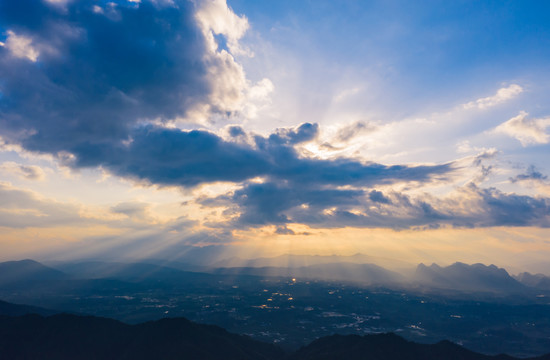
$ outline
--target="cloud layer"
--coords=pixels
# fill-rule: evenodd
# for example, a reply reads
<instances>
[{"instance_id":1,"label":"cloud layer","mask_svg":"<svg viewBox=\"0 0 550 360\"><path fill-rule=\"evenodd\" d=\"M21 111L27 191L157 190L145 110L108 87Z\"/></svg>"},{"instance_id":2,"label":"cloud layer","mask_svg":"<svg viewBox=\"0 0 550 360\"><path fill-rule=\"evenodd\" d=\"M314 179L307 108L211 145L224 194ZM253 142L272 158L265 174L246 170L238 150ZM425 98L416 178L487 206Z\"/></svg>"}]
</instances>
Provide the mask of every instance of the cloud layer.
<instances>
[{"instance_id":1,"label":"cloud layer","mask_svg":"<svg viewBox=\"0 0 550 360\"><path fill-rule=\"evenodd\" d=\"M493 188L484 189L472 184L456 187L451 195L438 197L422 192L426 184L448 184L460 167L454 162L436 165L388 165L349 158L322 159L302 151L304 145L319 140L319 125L307 122L297 126L277 129L266 135L255 134L237 125L227 126L228 137L206 130L180 130L181 124L206 124L217 117L226 119L235 113L256 114L256 103L245 103L247 96L260 104L275 87L267 78L251 87L234 55L252 56L239 42L249 27L247 18L236 15L222 0L117 2L20 0L0 2L0 29L4 29L0 45L0 131L4 142L20 146L29 151L53 155L58 161L74 169L99 167L119 176L155 185L194 188L206 183L231 182L238 189L222 195L196 200L204 207L223 207L226 222L209 226L240 228L276 225L280 234L292 234L286 226L295 223L318 227L383 227L396 229L447 225L461 227L514 225L548 227L549 199L504 193ZM29 223L41 226L49 221L82 221L70 206L51 207L28 194L3 187L0 191L22 204L30 204L48 216L30 212ZM525 112L499 126L496 131L518 138L525 145L548 142L547 119L528 120ZM495 106L519 95L524 89L518 85L509 85L492 96L469 103L463 107L484 109ZM136 201L112 206L111 212L138 221L149 222L148 207ZM376 128L368 122L357 121L336 133L335 141L342 146L359 133L368 134ZM45 175L36 168L4 162L0 169L28 179L40 179ZM9 210L3 206L2 226L25 226L16 211L28 212L25 207ZM408 191L388 188L396 184Z\"/></svg>"},{"instance_id":2,"label":"cloud layer","mask_svg":"<svg viewBox=\"0 0 550 360\"><path fill-rule=\"evenodd\" d=\"M515 138L520 141L523 146L526 146L540 144L546 144L550 142L550 135L545 131L550 125L550 118L530 119L529 120L527 112L521 111L520 114L499 125L493 130L497 133L501 133Z\"/></svg>"},{"instance_id":3,"label":"cloud layer","mask_svg":"<svg viewBox=\"0 0 550 360\"><path fill-rule=\"evenodd\" d=\"M462 106L466 109L470 109L474 108L481 109L486 109L503 103L514 98L523 92L524 90L520 85L516 84L512 84L507 87L500 88L495 95L478 99L474 101L468 102Z\"/></svg>"},{"instance_id":4,"label":"cloud layer","mask_svg":"<svg viewBox=\"0 0 550 360\"><path fill-rule=\"evenodd\" d=\"M448 171L446 166L424 167L386 166L343 159L332 161L300 158L292 146L314 139L318 131L318 125L306 123L294 129L282 129L267 137L253 136L252 145L227 141L208 131L184 131L163 125L205 106L220 112L233 110L232 97L238 98L241 88L232 86L234 76L239 77L241 69L225 49L212 49L213 34L226 34L229 48L237 47L237 41L247 29L246 19L235 15L220 1L203 2L195 7L193 3L182 1L174 4L153 2L133 3L123 2L100 5L94 2L67 2L63 8L39 1L25 0L20 2L3 2L0 10L2 25L7 29L8 39L0 51L2 94L0 101L0 126L6 140L21 144L28 150L53 154L66 164L76 168L101 166L119 175L145 180L153 184L191 186L207 182L226 181L239 182L259 176L285 181L326 185L364 185L378 182L409 181L427 181L432 174Z\"/></svg>"},{"instance_id":5,"label":"cloud layer","mask_svg":"<svg viewBox=\"0 0 550 360\"><path fill-rule=\"evenodd\" d=\"M472 183L457 189L446 197L439 198L426 194L413 196L391 191L386 193L376 190L345 190L313 188L306 186L283 186L273 183L263 184L250 184L241 190L237 191L229 198L221 198L217 201L227 201L228 206L233 206L235 215L232 226L243 227L250 227L274 224L284 226L295 223L321 228L342 227L387 228L398 229L417 228L437 228L443 226L463 228L505 226L527 226L550 227L550 199L503 193L495 188L481 189ZM205 200L205 206L220 205Z\"/></svg>"},{"instance_id":6,"label":"cloud layer","mask_svg":"<svg viewBox=\"0 0 550 360\"><path fill-rule=\"evenodd\" d=\"M124 1L102 5L92 1L68 2L64 8L34 0L1 2L0 7L0 24L7 32L7 39L0 49L0 93L0 125L4 137L23 144L27 149L49 153L69 152L84 157L82 148L107 147L129 140L134 130L144 122L165 123L203 111L224 113L234 111L242 91L243 72L227 52L212 52L201 29L197 24L194 5L186 0L175 4L155 2L131 3Z\"/></svg>"}]
</instances>

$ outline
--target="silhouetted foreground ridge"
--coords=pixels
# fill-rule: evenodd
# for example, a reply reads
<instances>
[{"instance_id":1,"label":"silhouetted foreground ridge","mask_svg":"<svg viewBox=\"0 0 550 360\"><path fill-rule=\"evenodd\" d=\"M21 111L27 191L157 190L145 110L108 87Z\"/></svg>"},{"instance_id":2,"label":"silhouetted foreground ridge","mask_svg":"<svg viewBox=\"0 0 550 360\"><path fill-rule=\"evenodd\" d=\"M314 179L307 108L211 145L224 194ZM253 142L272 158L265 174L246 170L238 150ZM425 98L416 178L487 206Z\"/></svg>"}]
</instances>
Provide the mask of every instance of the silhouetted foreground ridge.
<instances>
[{"instance_id":1,"label":"silhouetted foreground ridge","mask_svg":"<svg viewBox=\"0 0 550 360\"><path fill-rule=\"evenodd\" d=\"M421 344L408 341L392 333L362 336L354 335L335 335L321 338L294 353L289 360L337 360L422 360L508 360L517 359L506 355L489 356L473 352L446 340L435 344ZM539 359L550 359L550 355Z\"/></svg>"},{"instance_id":2,"label":"silhouetted foreground ridge","mask_svg":"<svg viewBox=\"0 0 550 360\"><path fill-rule=\"evenodd\" d=\"M33 314L16 317L0 315L0 360L35 359L82 360L95 359L113 359L122 360L157 359L230 360L234 359L245 360L404 360L510 360L517 359L506 355L488 356L473 352L448 341L443 341L436 344L420 344L408 341L392 333L362 336L352 335L337 335L321 338L304 347L292 354L285 354L279 347L251 339L245 336L232 334L217 326L198 324L183 318L164 319L135 325L128 325L115 320L97 317L60 314L47 317ZM550 355L545 355L531 360L550 360Z\"/></svg>"},{"instance_id":3,"label":"silhouetted foreground ridge","mask_svg":"<svg viewBox=\"0 0 550 360\"><path fill-rule=\"evenodd\" d=\"M48 317L37 315L27 315L19 317L0 316L0 360L31 359L69 359L73 360L88 359L151 359L229 359L249 360L256 359L282 359L284 355L281 349L273 345L256 341L248 337L229 333L225 330L216 326L197 324L183 318L165 319L134 325L128 325L115 320L97 317L62 314Z\"/></svg>"}]
</instances>

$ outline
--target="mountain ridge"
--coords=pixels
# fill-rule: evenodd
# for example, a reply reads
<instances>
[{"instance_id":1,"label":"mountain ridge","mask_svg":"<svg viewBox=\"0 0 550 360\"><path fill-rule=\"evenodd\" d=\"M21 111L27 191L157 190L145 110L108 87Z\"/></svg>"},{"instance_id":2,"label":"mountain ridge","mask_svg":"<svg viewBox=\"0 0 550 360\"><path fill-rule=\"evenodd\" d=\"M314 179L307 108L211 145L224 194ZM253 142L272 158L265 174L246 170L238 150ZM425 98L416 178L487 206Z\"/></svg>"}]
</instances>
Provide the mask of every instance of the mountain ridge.
<instances>
[{"instance_id":1,"label":"mountain ridge","mask_svg":"<svg viewBox=\"0 0 550 360\"><path fill-rule=\"evenodd\" d=\"M532 274L528 272L524 272L513 277L518 281L523 284L527 286L541 290L550 291L550 277L543 274L538 273L536 274Z\"/></svg>"},{"instance_id":2,"label":"mountain ridge","mask_svg":"<svg viewBox=\"0 0 550 360\"><path fill-rule=\"evenodd\" d=\"M474 352L454 343L446 340L431 344L425 344L409 341L393 333L387 333L363 335L334 335L320 338L292 353L286 353L277 346L252 339L244 335L233 334L218 326L199 324L184 318L167 318L133 325L129 325L116 320L101 317L58 314L45 317L37 314L20 316L0 316L0 359L80 359L84 360L101 359L173 359L190 358L198 360L222 359L261 360L360 360L367 359L372 360L516 360L519 359L506 355L486 355ZM529 359L530 360L550 360L549 354Z\"/></svg>"},{"instance_id":3,"label":"mountain ridge","mask_svg":"<svg viewBox=\"0 0 550 360\"><path fill-rule=\"evenodd\" d=\"M18 287L23 286L28 286L32 284L47 281L53 281L64 280L68 278L68 275L56 269L46 266L39 262L29 259L24 259L24 260L1 262L0 265L0 286Z\"/></svg>"},{"instance_id":4,"label":"mountain ridge","mask_svg":"<svg viewBox=\"0 0 550 360\"><path fill-rule=\"evenodd\" d=\"M457 262L444 268L434 263L429 266L422 263L418 265L414 274L413 280L420 284L442 289L448 289L464 291L472 291L500 293L505 292L520 293L526 290L527 287L509 275L507 271L492 264L488 265L477 263L469 265L461 262Z\"/></svg>"},{"instance_id":5,"label":"mountain ridge","mask_svg":"<svg viewBox=\"0 0 550 360\"><path fill-rule=\"evenodd\" d=\"M0 316L20 316L30 314L36 314L40 315L45 316L53 315L59 313L59 311L52 310L39 307L21 304L16 304L0 300Z\"/></svg>"},{"instance_id":6,"label":"mountain ridge","mask_svg":"<svg viewBox=\"0 0 550 360\"><path fill-rule=\"evenodd\" d=\"M422 263L418 264L415 270L406 275L393 271L372 263L339 262L335 263L329 262L333 257L318 257L324 262L305 266L274 266L224 267L203 269L199 271L190 271L168 266L146 263L126 263L93 261L59 264L54 268L30 259L0 263L0 286L8 288L42 284L73 279L117 279L128 281L175 279L188 276L198 277L206 281L213 275L231 275L263 277L293 277L305 279L336 280L373 285L419 286L429 289L453 290L469 292L518 294L532 290L550 291L550 278L540 274L533 275L528 273L512 276L504 269L496 266L477 263L470 265L460 262L447 266L441 266L435 263L428 266ZM357 254L353 257L363 258L363 254Z\"/></svg>"},{"instance_id":7,"label":"mountain ridge","mask_svg":"<svg viewBox=\"0 0 550 360\"><path fill-rule=\"evenodd\" d=\"M494 356L481 354L471 351L461 346L446 340L441 341L434 344L424 344L408 341L393 333L382 333L384 334L358 335L334 335L318 339L294 353L287 359L292 360L361 360L365 359L374 360L438 360L442 359L455 360L512 360L518 359L507 355L498 355ZM550 359L550 355L545 355L536 359L545 360Z\"/></svg>"},{"instance_id":8,"label":"mountain ridge","mask_svg":"<svg viewBox=\"0 0 550 360\"><path fill-rule=\"evenodd\" d=\"M183 318L169 318L133 325L129 325L113 319L91 316L81 316L66 314L59 314L45 317L34 314L17 317L0 316L0 359L15 359L90 359L179 359L183 358L204 359L221 359L266 360L283 358L282 350L270 344L260 342L243 335L231 334L219 326L198 324Z\"/></svg>"}]
</instances>

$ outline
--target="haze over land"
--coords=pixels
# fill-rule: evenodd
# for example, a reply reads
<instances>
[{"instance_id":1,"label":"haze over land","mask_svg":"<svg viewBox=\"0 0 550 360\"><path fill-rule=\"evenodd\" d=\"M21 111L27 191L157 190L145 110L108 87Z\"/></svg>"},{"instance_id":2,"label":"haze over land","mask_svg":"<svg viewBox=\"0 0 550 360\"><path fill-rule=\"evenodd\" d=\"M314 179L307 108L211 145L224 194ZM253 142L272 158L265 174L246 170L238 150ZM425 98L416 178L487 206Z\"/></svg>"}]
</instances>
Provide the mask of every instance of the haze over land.
<instances>
[{"instance_id":1,"label":"haze over land","mask_svg":"<svg viewBox=\"0 0 550 360\"><path fill-rule=\"evenodd\" d=\"M123 347L134 337L145 336L143 332L170 333L163 342L155 342L149 346L169 347L165 351L198 351L203 346L209 354L208 331L190 342L189 321L220 326L231 332L248 336L258 341L275 344L289 353L318 339L333 335L366 335L392 332L406 339L422 343L432 343L448 340L477 352L493 355L502 353L522 357L531 357L549 353L550 314L548 277L527 274L514 278L501 268L479 264L469 265L457 263L447 267L419 265L406 273L400 274L373 264L344 262L334 263L335 257L292 257L293 263L283 267L261 265L281 259L258 259L253 262L260 267L208 267L179 262L157 264L153 261L137 263L87 262L58 262L49 266L30 260L0 263L0 299L22 305L16 306L0 301L0 326L5 335L2 339L21 338L15 344L27 343L26 347L11 345L13 341L5 340L0 346L20 353L25 347L37 349L44 345L40 337L23 335L37 327L53 342L75 338L70 343L81 343L80 337L92 337L98 344L98 350ZM135 327L125 326L104 320L79 319L74 317L40 318L10 318L32 313L48 316L62 312L111 318L130 324L143 324ZM325 353L344 354L351 349L331 341L355 343L359 338L342 338L321 339ZM76 350L86 353L86 343L75 347L61 347L60 354ZM252 351L260 345L243 339L238 347ZM78 325L81 336L65 331L51 330ZM112 336L104 337L101 326L116 325ZM175 318L174 322L142 323L164 318ZM384 338L377 337L372 345L384 346ZM386 349L382 359L391 359L391 352ZM354 256L356 261L365 256Z\"/></svg>"}]
</instances>

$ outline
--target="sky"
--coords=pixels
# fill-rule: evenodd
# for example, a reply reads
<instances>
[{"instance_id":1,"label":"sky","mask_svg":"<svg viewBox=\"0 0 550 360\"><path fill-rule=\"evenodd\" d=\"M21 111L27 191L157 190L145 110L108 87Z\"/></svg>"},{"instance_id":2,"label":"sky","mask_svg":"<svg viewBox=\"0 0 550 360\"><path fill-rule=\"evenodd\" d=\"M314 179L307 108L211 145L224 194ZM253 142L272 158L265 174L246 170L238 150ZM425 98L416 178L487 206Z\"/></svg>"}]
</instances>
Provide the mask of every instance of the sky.
<instances>
[{"instance_id":1,"label":"sky","mask_svg":"<svg viewBox=\"0 0 550 360\"><path fill-rule=\"evenodd\" d=\"M550 272L550 178L550 102L550 4L545 1L390 1L118 0L4 0L0 2L0 259L73 259L102 258L132 259L151 258L176 259L197 246L240 257L274 256L281 254L348 255L359 253L417 263L489 262L516 271Z\"/></svg>"}]
</instances>

